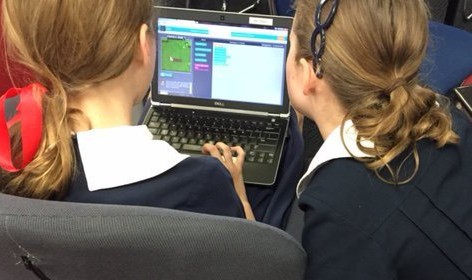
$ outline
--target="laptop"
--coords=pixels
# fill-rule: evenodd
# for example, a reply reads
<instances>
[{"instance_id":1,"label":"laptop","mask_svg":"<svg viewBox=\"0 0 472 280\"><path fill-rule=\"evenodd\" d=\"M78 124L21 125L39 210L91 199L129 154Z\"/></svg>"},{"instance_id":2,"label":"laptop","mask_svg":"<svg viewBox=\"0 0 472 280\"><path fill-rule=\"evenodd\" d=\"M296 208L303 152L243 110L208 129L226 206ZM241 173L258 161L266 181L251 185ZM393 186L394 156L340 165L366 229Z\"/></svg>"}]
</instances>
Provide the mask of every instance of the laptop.
<instances>
[{"instance_id":1,"label":"laptop","mask_svg":"<svg viewBox=\"0 0 472 280\"><path fill-rule=\"evenodd\" d=\"M235 13L156 6L157 19L156 30L157 50L155 74L151 86L151 106L144 118L144 122L153 135L157 139L166 141L179 151L192 156L202 156L201 149L204 143L216 143L220 141L232 146L240 145L246 152L243 174L246 183L265 185L272 185L275 181L287 132L289 116L289 104L285 81L285 65L289 47L288 40L292 19L287 17Z\"/></svg>"}]
</instances>

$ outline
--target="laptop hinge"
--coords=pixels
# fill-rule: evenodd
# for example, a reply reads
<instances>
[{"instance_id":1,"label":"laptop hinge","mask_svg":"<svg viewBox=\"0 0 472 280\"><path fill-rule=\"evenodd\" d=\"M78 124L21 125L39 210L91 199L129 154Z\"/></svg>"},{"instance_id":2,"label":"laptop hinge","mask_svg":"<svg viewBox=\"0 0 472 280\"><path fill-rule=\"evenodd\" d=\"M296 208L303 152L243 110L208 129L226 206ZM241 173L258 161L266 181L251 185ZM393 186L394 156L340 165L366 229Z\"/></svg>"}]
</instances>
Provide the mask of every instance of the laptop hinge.
<instances>
[{"instance_id":1,"label":"laptop hinge","mask_svg":"<svg viewBox=\"0 0 472 280\"><path fill-rule=\"evenodd\" d=\"M183 104L163 103L151 101L152 105L159 106L163 106L175 108L193 109L198 110L205 110L218 112L233 113L241 114L252 115L267 117L280 118L285 118L283 119L289 118L290 114L291 113L282 114L284 113L277 114L265 112L261 112L248 110L233 109L223 108L218 108L202 106L188 105Z\"/></svg>"}]
</instances>

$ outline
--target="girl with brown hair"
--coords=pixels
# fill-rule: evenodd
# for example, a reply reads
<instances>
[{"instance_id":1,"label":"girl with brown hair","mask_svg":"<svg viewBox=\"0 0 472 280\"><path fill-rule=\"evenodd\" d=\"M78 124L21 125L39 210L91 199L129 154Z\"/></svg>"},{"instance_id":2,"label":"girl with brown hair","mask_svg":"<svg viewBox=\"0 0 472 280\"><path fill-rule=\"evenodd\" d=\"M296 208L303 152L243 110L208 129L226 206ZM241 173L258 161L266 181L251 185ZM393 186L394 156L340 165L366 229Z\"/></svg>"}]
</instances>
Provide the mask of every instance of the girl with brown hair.
<instances>
[{"instance_id":1,"label":"girl with brown hair","mask_svg":"<svg viewBox=\"0 0 472 280\"><path fill-rule=\"evenodd\" d=\"M24 66L31 72L34 83L24 88L9 90L6 97L19 95L19 104L16 115L7 123L2 121L1 186L3 192L26 197L84 202L126 204L153 206L232 216L254 218L251 211L245 211L240 203L247 204L245 189L239 180L244 153L240 151L239 161L229 166L236 180L229 175L224 166L211 157L191 158L180 154L163 141L154 141L145 126L131 126L131 114L133 106L144 99L154 72L156 49L152 0L108 0L104 1L84 0L4 0L2 4L3 28L8 58ZM152 159L151 163L146 162L146 158Z\"/></svg>"},{"instance_id":2,"label":"girl with brown hair","mask_svg":"<svg viewBox=\"0 0 472 280\"><path fill-rule=\"evenodd\" d=\"M446 99L420 84L418 72L426 50L428 39L428 9L424 0L297 0L295 17L291 37L291 48L287 63L287 79L291 101L296 110L316 123L325 141L298 185L299 204L304 213L303 244L308 253L307 279L470 279L472 275L472 225L468 217L472 211L472 129L469 122L450 107Z\"/></svg>"},{"instance_id":3,"label":"girl with brown hair","mask_svg":"<svg viewBox=\"0 0 472 280\"><path fill-rule=\"evenodd\" d=\"M152 0L2 0L3 31L8 58L29 70L32 84L21 88L10 89L0 100L0 184L2 192L26 197L81 202L138 205L170 208L204 213L256 219L280 227L293 196L301 167L297 160L286 160L274 186L270 188L244 184L242 170L245 155L242 147L229 147L223 143L204 146L203 152L212 156L191 157L179 153L164 141L154 140L147 127L132 125L132 108L146 96L153 75L156 59L155 19ZM293 118L292 136L286 143L286 154L299 153L302 141ZM16 115L7 120L4 116L5 98L20 96ZM233 162L222 157L237 154ZM282 201L286 206L275 207ZM255 205L253 212L249 204Z\"/></svg>"}]
</instances>

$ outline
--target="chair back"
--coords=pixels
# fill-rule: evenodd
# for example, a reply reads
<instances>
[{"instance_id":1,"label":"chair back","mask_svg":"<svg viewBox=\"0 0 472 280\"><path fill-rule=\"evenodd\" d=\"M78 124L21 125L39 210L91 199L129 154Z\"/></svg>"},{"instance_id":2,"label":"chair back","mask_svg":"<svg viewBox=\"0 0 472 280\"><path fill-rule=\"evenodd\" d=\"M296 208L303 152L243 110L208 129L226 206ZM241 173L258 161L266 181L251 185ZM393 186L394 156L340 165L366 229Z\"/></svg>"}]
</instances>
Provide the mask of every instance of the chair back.
<instances>
[{"instance_id":1,"label":"chair back","mask_svg":"<svg viewBox=\"0 0 472 280\"><path fill-rule=\"evenodd\" d=\"M193 213L168 209L134 206L89 204L39 200L0 194L0 279L170 279L174 280L185 279L265 279L278 280L303 279L306 260L306 255L300 244L288 234L274 227L242 219Z\"/></svg>"}]
</instances>

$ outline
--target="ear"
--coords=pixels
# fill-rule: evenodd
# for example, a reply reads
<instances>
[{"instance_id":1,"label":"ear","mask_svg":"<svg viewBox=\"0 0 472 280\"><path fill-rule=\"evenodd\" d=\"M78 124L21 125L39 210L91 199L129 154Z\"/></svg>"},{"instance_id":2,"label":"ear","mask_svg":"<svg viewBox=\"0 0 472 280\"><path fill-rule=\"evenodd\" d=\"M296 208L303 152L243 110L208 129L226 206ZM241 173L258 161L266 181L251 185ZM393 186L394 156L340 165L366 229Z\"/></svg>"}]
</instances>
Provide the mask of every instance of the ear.
<instances>
[{"instance_id":1,"label":"ear","mask_svg":"<svg viewBox=\"0 0 472 280\"><path fill-rule=\"evenodd\" d=\"M151 41L155 39L153 37L149 35L149 26L146 24L142 24L140 28L139 35L139 45L137 51L136 58L141 62L147 64L148 62L149 64L152 57L151 55L153 50L152 47L153 42Z\"/></svg>"},{"instance_id":2,"label":"ear","mask_svg":"<svg viewBox=\"0 0 472 280\"><path fill-rule=\"evenodd\" d=\"M317 81L319 80L316 76L316 74L313 67L312 60L308 60L304 58L301 58L299 62L302 67L302 72L304 85L303 94L305 95L309 95L313 94L316 87Z\"/></svg>"}]
</instances>

